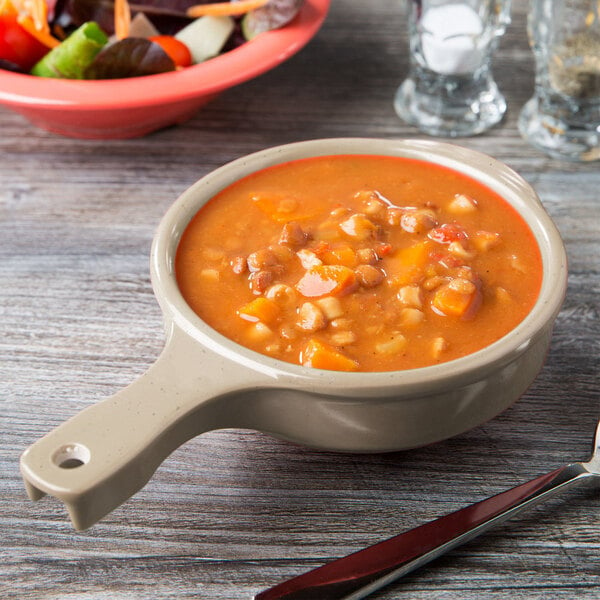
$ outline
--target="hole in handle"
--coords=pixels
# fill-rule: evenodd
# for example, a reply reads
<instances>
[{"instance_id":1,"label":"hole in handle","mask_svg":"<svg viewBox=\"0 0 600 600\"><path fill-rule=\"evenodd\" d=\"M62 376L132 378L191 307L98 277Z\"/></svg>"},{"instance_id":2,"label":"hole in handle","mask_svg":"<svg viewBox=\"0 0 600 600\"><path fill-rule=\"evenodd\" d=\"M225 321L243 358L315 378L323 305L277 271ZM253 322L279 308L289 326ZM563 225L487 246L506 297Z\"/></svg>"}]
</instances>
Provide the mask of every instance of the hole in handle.
<instances>
[{"instance_id":1,"label":"hole in handle","mask_svg":"<svg viewBox=\"0 0 600 600\"><path fill-rule=\"evenodd\" d=\"M52 458L54 464L60 468L67 469L71 469L80 467L88 463L91 457L89 449L81 444L75 443L62 446L55 452Z\"/></svg>"}]
</instances>

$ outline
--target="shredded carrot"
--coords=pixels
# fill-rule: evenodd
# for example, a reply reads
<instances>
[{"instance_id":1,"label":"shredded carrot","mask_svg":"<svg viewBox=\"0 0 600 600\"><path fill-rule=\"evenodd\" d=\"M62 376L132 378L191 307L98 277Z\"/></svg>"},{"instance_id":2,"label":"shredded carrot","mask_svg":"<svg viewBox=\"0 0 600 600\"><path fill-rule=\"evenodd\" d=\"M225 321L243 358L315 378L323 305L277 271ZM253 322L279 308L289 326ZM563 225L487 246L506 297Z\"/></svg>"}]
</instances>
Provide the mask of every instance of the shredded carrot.
<instances>
[{"instance_id":1,"label":"shredded carrot","mask_svg":"<svg viewBox=\"0 0 600 600\"><path fill-rule=\"evenodd\" d=\"M16 16L17 23L33 37L48 48L52 48L60 44L60 41L52 36L50 30L47 18L47 5L45 0L5 0L2 4L2 13L11 13Z\"/></svg>"},{"instance_id":2,"label":"shredded carrot","mask_svg":"<svg viewBox=\"0 0 600 600\"><path fill-rule=\"evenodd\" d=\"M128 37L130 29L131 19L131 12L128 0L115 0L114 5L114 20L115 34L116 38L120 40Z\"/></svg>"},{"instance_id":3,"label":"shredded carrot","mask_svg":"<svg viewBox=\"0 0 600 600\"><path fill-rule=\"evenodd\" d=\"M238 16L259 8L267 4L269 0L240 0L236 2L222 2L210 4L201 4L193 6L187 9L187 14L189 17L196 18L204 16Z\"/></svg>"},{"instance_id":4,"label":"shredded carrot","mask_svg":"<svg viewBox=\"0 0 600 600\"><path fill-rule=\"evenodd\" d=\"M18 17L17 21L21 27L42 44L49 48L53 48L60 45L60 41L51 35L48 31L42 30L38 30L32 17L26 15Z\"/></svg>"}]
</instances>

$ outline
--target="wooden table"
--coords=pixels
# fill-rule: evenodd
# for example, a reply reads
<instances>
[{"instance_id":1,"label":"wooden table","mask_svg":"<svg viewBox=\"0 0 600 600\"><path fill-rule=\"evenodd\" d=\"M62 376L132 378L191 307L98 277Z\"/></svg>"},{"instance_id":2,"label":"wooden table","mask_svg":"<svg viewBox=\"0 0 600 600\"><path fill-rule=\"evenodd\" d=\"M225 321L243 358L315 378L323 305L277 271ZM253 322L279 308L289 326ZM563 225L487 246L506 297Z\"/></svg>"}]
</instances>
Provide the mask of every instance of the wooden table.
<instances>
[{"instance_id":1,"label":"wooden table","mask_svg":"<svg viewBox=\"0 0 600 600\"><path fill-rule=\"evenodd\" d=\"M161 217L176 197L199 177L227 161L265 147L309 138L343 136L423 137L395 116L391 98L407 71L407 42L403 10L398 0L335 0L325 25L309 46L279 68L220 96L186 124L139 139L101 142L67 139L37 129L6 109L0 108L0 481L0 598L9 599L133 600L194 598L216 600L249 598L265 587L576 460L586 459L600 409L597 373L600 350L600 164L571 164L548 159L521 140L516 125L519 109L531 94L533 64L525 33L524 2L515 2L513 20L494 61L496 78L510 105L504 123L481 137L457 140L459 144L489 153L517 170L533 185L564 236L570 260L569 292L558 320L546 365L531 388L515 406L484 426L434 446L406 452L378 455L341 455L304 449L252 431L224 430L201 435L173 453L143 490L91 529L77 533L71 528L62 503L48 497L35 504L27 500L18 470L19 455L30 443L86 406L112 394L140 375L157 358L164 341L161 315L150 286L148 260L151 239ZM596 599L600 597L600 497L597 488L583 486L568 492L477 539L373 596L380 599Z\"/></svg>"}]
</instances>

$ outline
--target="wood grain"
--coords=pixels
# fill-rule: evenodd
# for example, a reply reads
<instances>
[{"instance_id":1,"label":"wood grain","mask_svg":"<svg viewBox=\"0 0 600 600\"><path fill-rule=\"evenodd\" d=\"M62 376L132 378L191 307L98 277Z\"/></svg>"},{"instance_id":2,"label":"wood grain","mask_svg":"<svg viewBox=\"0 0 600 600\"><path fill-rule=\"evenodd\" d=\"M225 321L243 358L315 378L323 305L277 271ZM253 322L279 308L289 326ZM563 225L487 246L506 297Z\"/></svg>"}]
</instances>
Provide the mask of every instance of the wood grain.
<instances>
[{"instance_id":1,"label":"wood grain","mask_svg":"<svg viewBox=\"0 0 600 600\"><path fill-rule=\"evenodd\" d=\"M247 599L263 588L572 461L586 458L600 409L597 371L600 352L600 211L598 163L586 165L553 161L525 144L516 127L518 112L533 90L533 65L525 31L525 2L514 2L513 21L497 52L493 70L510 106L504 123L484 135L457 141L506 162L532 183L565 239L570 261L569 288L544 369L524 397L503 415L468 433L424 449L381 455L340 455L298 447L253 431L227 430L203 434L173 453L142 491L87 532L74 533L59 502L46 498L35 504L27 500L18 471L18 455L33 441L84 407L116 392L143 372L159 355L163 342L161 314L150 288L148 264L151 239L162 215L179 194L203 174L248 152L291 141L332 136L422 137L393 114L392 97L407 71L407 43L403 10L398 0L337 0L320 34L302 51L280 67L221 95L183 126L167 129L141 139L103 142L67 139L37 129L6 108L0 108L0 593L1 599L129 600L198 598L216 600ZM382 600L405 597L415 600L563 600L600 598L600 496L597 489L584 487L568 492L455 551L372 597Z\"/></svg>"}]
</instances>

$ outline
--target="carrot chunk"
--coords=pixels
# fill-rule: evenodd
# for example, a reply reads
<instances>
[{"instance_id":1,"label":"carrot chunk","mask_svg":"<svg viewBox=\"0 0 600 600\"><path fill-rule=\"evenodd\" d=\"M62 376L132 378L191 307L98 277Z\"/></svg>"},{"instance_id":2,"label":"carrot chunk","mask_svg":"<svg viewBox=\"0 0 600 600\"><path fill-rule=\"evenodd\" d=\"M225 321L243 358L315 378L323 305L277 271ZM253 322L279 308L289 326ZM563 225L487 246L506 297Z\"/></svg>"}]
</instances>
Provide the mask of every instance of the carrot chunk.
<instances>
[{"instance_id":1,"label":"carrot chunk","mask_svg":"<svg viewBox=\"0 0 600 600\"><path fill-rule=\"evenodd\" d=\"M423 275L429 259L429 254L432 247L430 241L420 241L408 247L397 250L393 255L386 259L386 271L391 279L397 284L402 286L417 283Z\"/></svg>"},{"instance_id":2,"label":"carrot chunk","mask_svg":"<svg viewBox=\"0 0 600 600\"><path fill-rule=\"evenodd\" d=\"M357 262L356 252L349 246L344 245L336 248L332 248L321 255L321 258L325 264L334 264L343 265L349 267L354 267Z\"/></svg>"},{"instance_id":3,"label":"carrot chunk","mask_svg":"<svg viewBox=\"0 0 600 600\"><path fill-rule=\"evenodd\" d=\"M432 300L432 308L443 315L465 318L472 316L479 306L481 299L481 293L475 284L465 279L456 279L437 289Z\"/></svg>"},{"instance_id":4,"label":"carrot chunk","mask_svg":"<svg viewBox=\"0 0 600 600\"><path fill-rule=\"evenodd\" d=\"M242 318L248 321L255 322L259 321L266 324L272 324L277 321L280 314L280 308L274 300L260 296L251 301L238 310L238 315Z\"/></svg>"},{"instance_id":5,"label":"carrot chunk","mask_svg":"<svg viewBox=\"0 0 600 600\"><path fill-rule=\"evenodd\" d=\"M305 297L319 297L327 295L340 296L352 291L357 285L357 280L355 272L348 267L341 265L317 265L308 269L300 280L296 285L297 290Z\"/></svg>"},{"instance_id":6,"label":"carrot chunk","mask_svg":"<svg viewBox=\"0 0 600 600\"><path fill-rule=\"evenodd\" d=\"M301 355L301 365L320 369L342 371L356 371L360 365L356 361L346 356L335 348L316 339L312 338L307 343Z\"/></svg>"}]
</instances>

